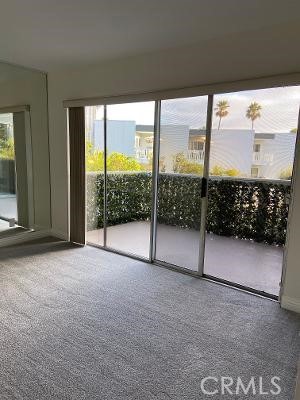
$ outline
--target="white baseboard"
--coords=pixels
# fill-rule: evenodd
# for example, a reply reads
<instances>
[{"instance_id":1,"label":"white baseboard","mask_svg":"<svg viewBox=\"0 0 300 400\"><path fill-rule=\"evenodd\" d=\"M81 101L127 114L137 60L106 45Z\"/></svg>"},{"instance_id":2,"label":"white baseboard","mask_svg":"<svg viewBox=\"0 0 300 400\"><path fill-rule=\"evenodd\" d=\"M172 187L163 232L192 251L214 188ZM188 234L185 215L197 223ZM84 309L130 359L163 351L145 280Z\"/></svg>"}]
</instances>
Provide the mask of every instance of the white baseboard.
<instances>
[{"instance_id":1,"label":"white baseboard","mask_svg":"<svg viewBox=\"0 0 300 400\"><path fill-rule=\"evenodd\" d=\"M300 313L300 299L293 298L283 295L281 299L281 304L282 308L299 313Z\"/></svg>"}]
</instances>

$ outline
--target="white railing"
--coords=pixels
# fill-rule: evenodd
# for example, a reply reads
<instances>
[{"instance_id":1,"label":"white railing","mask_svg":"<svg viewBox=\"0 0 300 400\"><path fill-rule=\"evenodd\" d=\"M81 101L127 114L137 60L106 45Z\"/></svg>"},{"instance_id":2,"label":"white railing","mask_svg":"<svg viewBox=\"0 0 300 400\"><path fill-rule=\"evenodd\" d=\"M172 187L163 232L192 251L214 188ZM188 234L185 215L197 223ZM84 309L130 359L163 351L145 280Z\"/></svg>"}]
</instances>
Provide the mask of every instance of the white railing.
<instances>
[{"instance_id":1,"label":"white railing","mask_svg":"<svg viewBox=\"0 0 300 400\"><path fill-rule=\"evenodd\" d=\"M149 148L143 148L140 147L136 148L136 158L139 159L149 159L151 158L153 154L153 150Z\"/></svg>"},{"instance_id":2,"label":"white railing","mask_svg":"<svg viewBox=\"0 0 300 400\"><path fill-rule=\"evenodd\" d=\"M253 163L256 164L260 165L263 164L268 164L273 162L273 154L269 153L259 152L254 152L253 155Z\"/></svg>"},{"instance_id":3,"label":"white railing","mask_svg":"<svg viewBox=\"0 0 300 400\"><path fill-rule=\"evenodd\" d=\"M187 153L187 159L192 162L201 163L205 162L204 161L204 150L188 150Z\"/></svg>"}]
</instances>

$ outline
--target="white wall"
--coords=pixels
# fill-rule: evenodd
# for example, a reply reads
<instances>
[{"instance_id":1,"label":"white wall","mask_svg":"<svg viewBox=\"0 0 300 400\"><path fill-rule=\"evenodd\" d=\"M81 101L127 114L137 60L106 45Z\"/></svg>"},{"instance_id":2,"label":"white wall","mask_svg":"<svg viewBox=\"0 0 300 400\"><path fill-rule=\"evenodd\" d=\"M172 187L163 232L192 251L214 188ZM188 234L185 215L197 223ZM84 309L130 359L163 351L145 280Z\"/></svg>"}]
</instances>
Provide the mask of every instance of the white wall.
<instances>
[{"instance_id":1,"label":"white wall","mask_svg":"<svg viewBox=\"0 0 300 400\"><path fill-rule=\"evenodd\" d=\"M295 33L292 26L287 25L271 32L244 34L237 37L225 37L223 41L219 39L203 45L197 45L178 50L172 50L114 61L109 63L78 69L50 72L48 76L49 90L50 143L52 207L52 220L54 232L67 236L68 228L68 175L66 115L62 102L68 99L78 99L88 97L107 96L184 87L219 82L233 81L290 72L297 72L297 61L294 57L300 57L293 51L293 57L278 57L278 54L285 54L287 41L295 43ZM288 268L291 272L293 281L300 283L300 269L298 265L298 251L297 246L292 240L289 249ZM292 231L299 229L300 223L300 176L296 194L298 201L291 226ZM296 296L295 290L290 294ZM300 289L298 296L300 302Z\"/></svg>"},{"instance_id":2,"label":"white wall","mask_svg":"<svg viewBox=\"0 0 300 400\"><path fill-rule=\"evenodd\" d=\"M125 154L128 156L135 157L135 141L136 125L135 121L130 121L108 120L107 123L107 153L117 152ZM102 151L104 150L104 125L103 120L95 120L94 125L94 146L98 149Z\"/></svg>"},{"instance_id":3,"label":"white wall","mask_svg":"<svg viewBox=\"0 0 300 400\"><path fill-rule=\"evenodd\" d=\"M281 133L275 133L275 139L265 139L262 143L261 148L261 152L273 155L273 159L272 163L268 163L263 170L263 176L274 179L278 179L283 171L284 170L290 167L292 167L294 158L296 136L295 133L285 132Z\"/></svg>"},{"instance_id":4,"label":"white wall","mask_svg":"<svg viewBox=\"0 0 300 400\"><path fill-rule=\"evenodd\" d=\"M240 176L251 176L252 157L253 151L254 136L253 131L249 130L222 129L220 130L212 130L211 140L210 159L209 165L211 170L215 166L219 166L225 169L234 169L238 170Z\"/></svg>"},{"instance_id":5,"label":"white wall","mask_svg":"<svg viewBox=\"0 0 300 400\"><path fill-rule=\"evenodd\" d=\"M10 65L4 63L0 63L0 108L4 107L24 105L30 105L31 125L32 155L33 161L33 178L34 222L36 229L49 229L51 225L49 163L48 130L47 98L46 75L42 73Z\"/></svg>"}]
</instances>

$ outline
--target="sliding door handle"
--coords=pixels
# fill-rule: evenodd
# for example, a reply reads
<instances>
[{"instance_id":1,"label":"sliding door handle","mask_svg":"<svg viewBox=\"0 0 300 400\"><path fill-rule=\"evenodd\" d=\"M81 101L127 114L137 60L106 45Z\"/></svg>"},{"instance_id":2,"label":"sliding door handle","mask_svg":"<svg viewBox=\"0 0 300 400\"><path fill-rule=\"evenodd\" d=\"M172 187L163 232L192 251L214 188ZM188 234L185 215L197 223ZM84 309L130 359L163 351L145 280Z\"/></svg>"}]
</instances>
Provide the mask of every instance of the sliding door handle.
<instances>
[{"instance_id":1,"label":"sliding door handle","mask_svg":"<svg viewBox=\"0 0 300 400\"><path fill-rule=\"evenodd\" d=\"M207 178L203 177L201 183L201 198L203 198L207 197L207 187L208 185Z\"/></svg>"}]
</instances>

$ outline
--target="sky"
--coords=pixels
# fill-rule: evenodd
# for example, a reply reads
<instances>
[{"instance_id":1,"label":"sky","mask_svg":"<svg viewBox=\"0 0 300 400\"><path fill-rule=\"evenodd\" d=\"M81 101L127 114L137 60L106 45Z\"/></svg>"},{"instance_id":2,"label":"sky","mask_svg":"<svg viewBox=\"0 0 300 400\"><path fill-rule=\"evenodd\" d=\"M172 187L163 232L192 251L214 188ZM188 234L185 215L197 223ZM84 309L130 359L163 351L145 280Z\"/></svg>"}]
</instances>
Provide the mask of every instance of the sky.
<instances>
[{"instance_id":1,"label":"sky","mask_svg":"<svg viewBox=\"0 0 300 400\"><path fill-rule=\"evenodd\" d=\"M12 113L9 113L5 114L0 114L0 123L8 124L12 124L13 122L13 115Z\"/></svg>"},{"instance_id":2,"label":"sky","mask_svg":"<svg viewBox=\"0 0 300 400\"><path fill-rule=\"evenodd\" d=\"M300 101L300 86L256 90L214 95L214 109L220 100L227 100L230 106L228 110L230 114L222 119L221 125L221 129L251 129L251 121L245 117L247 108L251 102L256 101L262 106L261 113L261 118L254 121L254 128L256 132L288 132L292 129L297 127L298 116ZM167 100L162 100L161 111L161 123L170 124L177 124L188 125L192 128L201 128L205 126L206 120L207 96ZM153 124L154 118L154 102L141 102L139 103L133 103L108 106L107 111L108 119L115 120L135 120L137 124ZM215 109L214 111L213 128L217 128L218 124L218 117L215 116Z\"/></svg>"}]
</instances>

